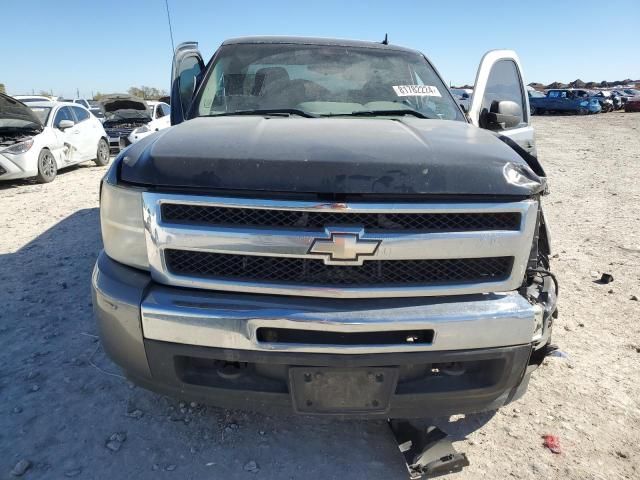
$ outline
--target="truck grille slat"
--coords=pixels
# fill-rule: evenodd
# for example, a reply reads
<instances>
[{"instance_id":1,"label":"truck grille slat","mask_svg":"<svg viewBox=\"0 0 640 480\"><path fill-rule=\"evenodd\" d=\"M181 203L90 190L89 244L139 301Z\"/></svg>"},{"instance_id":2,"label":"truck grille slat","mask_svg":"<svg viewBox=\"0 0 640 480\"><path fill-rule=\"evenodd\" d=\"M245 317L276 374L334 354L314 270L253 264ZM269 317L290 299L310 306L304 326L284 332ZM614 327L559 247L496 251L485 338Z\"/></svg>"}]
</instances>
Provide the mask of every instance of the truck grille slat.
<instances>
[{"instance_id":1,"label":"truck grille slat","mask_svg":"<svg viewBox=\"0 0 640 480\"><path fill-rule=\"evenodd\" d=\"M321 230L330 225L358 225L371 232L390 231L470 231L519 230L521 217L519 212L497 212L477 213L473 212L421 213L374 213L352 212L314 212L287 210L276 210L165 203L161 207L162 220L166 223L244 227L250 228L261 227L300 228Z\"/></svg>"},{"instance_id":2,"label":"truck grille slat","mask_svg":"<svg viewBox=\"0 0 640 480\"><path fill-rule=\"evenodd\" d=\"M376 285L380 287L422 285L434 285L454 283L499 281L509 276L512 267L513 257L489 257L485 258L410 260L394 260L374 262L366 262L361 266L325 265L322 260L298 258L224 254L186 250L166 249L165 258L169 271L174 274L226 280L286 283L294 283L303 285L346 286L365 286Z\"/></svg>"}]
</instances>

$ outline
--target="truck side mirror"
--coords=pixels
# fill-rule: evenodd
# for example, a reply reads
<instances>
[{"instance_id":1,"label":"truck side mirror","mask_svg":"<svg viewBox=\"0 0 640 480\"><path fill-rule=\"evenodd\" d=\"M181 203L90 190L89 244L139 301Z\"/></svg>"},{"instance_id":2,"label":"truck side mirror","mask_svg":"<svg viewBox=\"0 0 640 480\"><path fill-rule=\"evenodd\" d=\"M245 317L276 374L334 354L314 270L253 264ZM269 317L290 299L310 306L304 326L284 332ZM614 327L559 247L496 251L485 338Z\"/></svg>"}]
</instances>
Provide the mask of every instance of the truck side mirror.
<instances>
[{"instance_id":1,"label":"truck side mirror","mask_svg":"<svg viewBox=\"0 0 640 480\"><path fill-rule=\"evenodd\" d=\"M517 126L522 122L521 107L516 102L504 100L505 101L493 101L489 112L485 112L487 127L492 130L502 130L512 128Z\"/></svg>"}]
</instances>

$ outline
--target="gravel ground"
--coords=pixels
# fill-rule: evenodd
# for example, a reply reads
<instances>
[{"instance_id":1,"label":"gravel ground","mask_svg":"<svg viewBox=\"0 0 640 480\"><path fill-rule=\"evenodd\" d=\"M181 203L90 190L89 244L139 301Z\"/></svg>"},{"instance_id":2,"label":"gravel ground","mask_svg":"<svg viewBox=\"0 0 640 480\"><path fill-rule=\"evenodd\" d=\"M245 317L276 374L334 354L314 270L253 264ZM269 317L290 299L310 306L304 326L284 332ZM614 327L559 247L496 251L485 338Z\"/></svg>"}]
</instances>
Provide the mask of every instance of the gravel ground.
<instances>
[{"instance_id":1,"label":"gravel ground","mask_svg":"<svg viewBox=\"0 0 640 480\"><path fill-rule=\"evenodd\" d=\"M335 422L321 419L279 418L193 405L150 393L128 383L99 347L91 308L90 271L101 246L98 215L98 182L106 169L88 164L62 172L53 184L37 185L27 182L0 185L0 406L0 478L11 478L25 469L24 478L150 478L406 479L403 462L384 422ZM454 436L458 450L467 453L472 466L448 478L599 479L640 479L640 302L631 299L640 296L640 114L611 114L583 117L535 117L540 155L549 175L552 195L546 199L555 250L553 267L561 280L560 315L553 338L566 357L552 357L534 374L527 396L494 414L440 420L443 428ZM542 434L554 434L560 437L562 453L557 456L542 446ZM593 282L603 272L612 273L616 280L608 286Z\"/></svg>"}]
</instances>

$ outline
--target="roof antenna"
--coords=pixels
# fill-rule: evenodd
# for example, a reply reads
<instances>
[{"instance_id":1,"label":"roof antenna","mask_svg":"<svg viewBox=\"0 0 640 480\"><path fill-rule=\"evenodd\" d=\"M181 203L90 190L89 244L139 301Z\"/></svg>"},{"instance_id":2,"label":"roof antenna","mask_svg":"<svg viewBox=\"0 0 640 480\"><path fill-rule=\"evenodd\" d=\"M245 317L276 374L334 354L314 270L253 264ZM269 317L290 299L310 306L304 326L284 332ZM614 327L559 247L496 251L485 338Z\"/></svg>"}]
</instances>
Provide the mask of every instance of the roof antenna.
<instances>
[{"instance_id":1,"label":"roof antenna","mask_svg":"<svg viewBox=\"0 0 640 480\"><path fill-rule=\"evenodd\" d=\"M172 49L172 56L175 52L174 41L173 36L171 20L168 2L168 0L165 0L165 2L167 17Z\"/></svg>"},{"instance_id":2,"label":"roof antenna","mask_svg":"<svg viewBox=\"0 0 640 480\"><path fill-rule=\"evenodd\" d=\"M389 34L385 33L385 37L383 41L381 43L384 45L388 45L388 35Z\"/></svg>"}]
</instances>

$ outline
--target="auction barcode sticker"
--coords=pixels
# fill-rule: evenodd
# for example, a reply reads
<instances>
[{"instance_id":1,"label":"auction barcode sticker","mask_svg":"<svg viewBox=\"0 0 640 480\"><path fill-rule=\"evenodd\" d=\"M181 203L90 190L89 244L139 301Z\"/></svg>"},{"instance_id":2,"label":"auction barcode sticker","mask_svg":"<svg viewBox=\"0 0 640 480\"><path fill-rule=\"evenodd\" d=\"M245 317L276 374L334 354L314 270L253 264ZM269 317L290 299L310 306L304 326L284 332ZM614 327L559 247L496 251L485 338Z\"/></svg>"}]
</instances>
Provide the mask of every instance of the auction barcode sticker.
<instances>
[{"instance_id":1,"label":"auction barcode sticker","mask_svg":"<svg viewBox=\"0 0 640 480\"><path fill-rule=\"evenodd\" d=\"M399 86L392 86L397 96L434 96L441 97L439 90L435 86L425 85L403 85Z\"/></svg>"}]
</instances>

